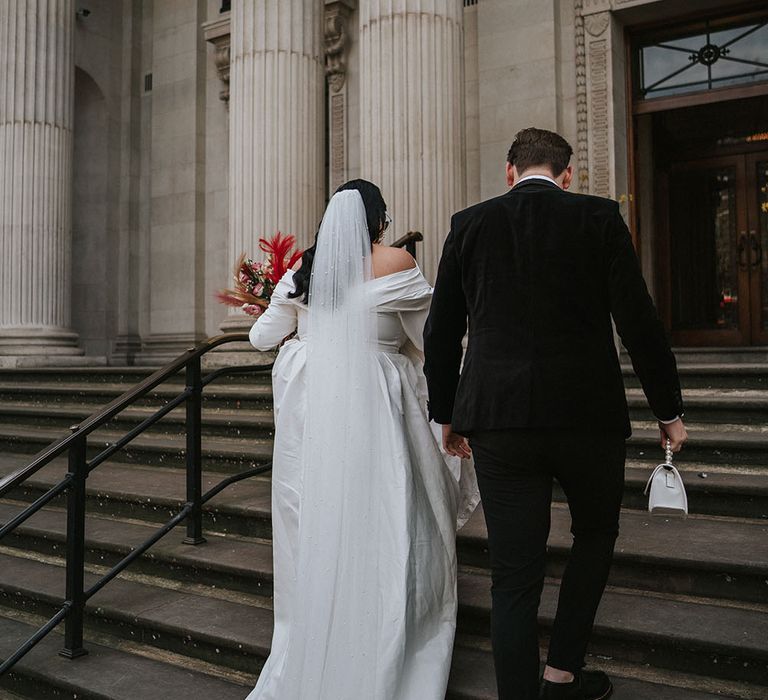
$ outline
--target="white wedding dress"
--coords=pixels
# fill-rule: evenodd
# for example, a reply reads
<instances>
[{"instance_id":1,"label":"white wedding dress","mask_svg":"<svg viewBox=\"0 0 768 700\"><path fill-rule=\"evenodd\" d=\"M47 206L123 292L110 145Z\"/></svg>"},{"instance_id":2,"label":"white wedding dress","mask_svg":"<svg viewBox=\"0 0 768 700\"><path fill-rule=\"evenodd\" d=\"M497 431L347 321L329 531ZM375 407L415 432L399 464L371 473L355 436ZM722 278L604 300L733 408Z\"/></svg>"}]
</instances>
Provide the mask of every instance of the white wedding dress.
<instances>
[{"instance_id":1,"label":"white wedding dress","mask_svg":"<svg viewBox=\"0 0 768 700\"><path fill-rule=\"evenodd\" d=\"M427 417L425 383L420 367L421 335L433 290L417 267L376 279L367 278L359 288L374 312L375 347L366 347L373 366L368 386L342 344L355 339L329 339L326 350L310 345L320 331L311 332L311 306L287 296L294 290L293 273L289 271L275 288L269 309L253 326L249 336L255 348L267 351L296 330L297 335L282 346L272 372L276 428L272 480L275 622L271 653L248 700L444 700L451 661L457 611L455 538L457 526L467 519L479 500L472 465L443 457ZM326 226L333 206L338 215L350 216L351 191L333 197L322 226ZM313 266L313 282L322 271L319 247Z\"/></svg>"}]
</instances>

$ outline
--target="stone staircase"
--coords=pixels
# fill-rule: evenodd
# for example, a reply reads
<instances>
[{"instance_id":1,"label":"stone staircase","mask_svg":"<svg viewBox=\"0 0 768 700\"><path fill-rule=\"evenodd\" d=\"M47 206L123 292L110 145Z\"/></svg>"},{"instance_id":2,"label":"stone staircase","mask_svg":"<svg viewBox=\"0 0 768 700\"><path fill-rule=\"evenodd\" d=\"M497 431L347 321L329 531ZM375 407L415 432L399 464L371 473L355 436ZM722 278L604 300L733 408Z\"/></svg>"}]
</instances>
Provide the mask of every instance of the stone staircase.
<instances>
[{"instance_id":1,"label":"stone staircase","mask_svg":"<svg viewBox=\"0 0 768 700\"><path fill-rule=\"evenodd\" d=\"M768 361L703 363L694 356L681 367L692 442L679 462L688 488L692 516L684 522L647 517L642 491L651 468L662 459L655 426L633 378L626 373L636 436L630 442L623 521L611 581L597 619L589 663L614 675L617 700L701 700L724 697L768 699ZM238 483L215 498L205 510L206 544L182 545L183 532L173 532L91 600L86 617L88 656L71 662L56 654L63 642L58 631L49 636L0 683L0 698L77 698L81 700L174 700L194 696L203 700L244 700L269 650L272 622L271 607L270 485L268 475ZM173 412L116 458L100 466L88 479L87 578L107 570L169 518L184 498L184 410ZM76 423L144 377L144 369L100 368L92 369L0 371L0 475L13 470ZM56 502L33 517L0 544L0 659L17 647L63 598L65 526L64 502ZM205 390L203 448L206 486L271 456L271 390L265 376L216 382ZM459 625L448 698L467 700L490 700L496 697L488 635L490 599L485 530L481 512L460 532ZM568 511L562 502L554 504L549 572L541 612L544 645L554 615L558 581L569 550ZM179 378L127 410L90 440L92 454L137 424L182 386ZM4 522L61 478L67 464L60 458L0 502L0 522Z\"/></svg>"}]
</instances>

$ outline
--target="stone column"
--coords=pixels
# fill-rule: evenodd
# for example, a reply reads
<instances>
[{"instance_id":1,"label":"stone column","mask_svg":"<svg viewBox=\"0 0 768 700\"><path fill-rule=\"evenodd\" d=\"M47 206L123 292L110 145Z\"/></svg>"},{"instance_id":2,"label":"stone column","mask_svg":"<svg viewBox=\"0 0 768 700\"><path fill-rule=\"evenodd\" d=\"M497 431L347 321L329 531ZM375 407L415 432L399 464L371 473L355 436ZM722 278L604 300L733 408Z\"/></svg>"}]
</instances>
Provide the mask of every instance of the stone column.
<instances>
[{"instance_id":1,"label":"stone column","mask_svg":"<svg viewBox=\"0 0 768 700\"><path fill-rule=\"evenodd\" d=\"M301 248L309 245L313 240L323 210L324 198L324 71L321 36L323 4L317 0L235 0L232 4L230 84L230 163L229 168L230 214L229 257L232 265L241 252L259 256L258 239L279 231L295 235Z\"/></svg>"},{"instance_id":2,"label":"stone column","mask_svg":"<svg viewBox=\"0 0 768 700\"><path fill-rule=\"evenodd\" d=\"M394 221L392 237L398 237L412 230L420 230L425 238L419 258L427 275L433 280L444 239L449 229L451 214L465 205L463 46L463 5L461 0L360 0L361 108L361 174L380 186Z\"/></svg>"},{"instance_id":3,"label":"stone column","mask_svg":"<svg viewBox=\"0 0 768 700\"><path fill-rule=\"evenodd\" d=\"M77 348L77 335L70 330L71 268L71 218L74 76L73 40L75 12L73 0L1 0L0 5L0 195L0 366L10 366L72 361L83 352Z\"/></svg>"}]
</instances>

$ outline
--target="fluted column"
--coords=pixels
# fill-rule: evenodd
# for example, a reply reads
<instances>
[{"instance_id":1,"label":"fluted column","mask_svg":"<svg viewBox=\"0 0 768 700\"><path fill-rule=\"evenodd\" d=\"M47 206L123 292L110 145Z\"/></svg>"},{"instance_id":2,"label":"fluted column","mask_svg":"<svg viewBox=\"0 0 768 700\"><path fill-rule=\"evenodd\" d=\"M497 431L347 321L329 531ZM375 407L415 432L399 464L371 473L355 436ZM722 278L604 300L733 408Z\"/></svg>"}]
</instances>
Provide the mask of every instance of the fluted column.
<instances>
[{"instance_id":1,"label":"fluted column","mask_svg":"<svg viewBox=\"0 0 768 700\"><path fill-rule=\"evenodd\" d=\"M463 3L459 0L361 0L359 6L360 21L361 89L361 175L380 185L394 220L394 236L400 236L411 230L421 230L425 237L420 261L428 277L434 278L438 258L449 227L451 214L465 205L463 46Z\"/></svg>"},{"instance_id":2,"label":"fluted column","mask_svg":"<svg viewBox=\"0 0 768 700\"><path fill-rule=\"evenodd\" d=\"M232 5L230 87L230 222L229 257L232 263L241 252L258 255L258 238L280 231L295 235L303 248L313 240L322 212L324 189L324 72L321 39L323 3L316 0L234 0Z\"/></svg>"},{"instance_id":3,"label":"fluted column","mask_svg":"<svg viewBox=\"0 0 768 700\"><path fill-rule=\"evenodd\" d=\"M73 39L75 12L73 0L0 0L0 364L13 364L9 357L80 355L76 334L70 331L71 215L74 79Z\"/></svg>"}]
</instances>

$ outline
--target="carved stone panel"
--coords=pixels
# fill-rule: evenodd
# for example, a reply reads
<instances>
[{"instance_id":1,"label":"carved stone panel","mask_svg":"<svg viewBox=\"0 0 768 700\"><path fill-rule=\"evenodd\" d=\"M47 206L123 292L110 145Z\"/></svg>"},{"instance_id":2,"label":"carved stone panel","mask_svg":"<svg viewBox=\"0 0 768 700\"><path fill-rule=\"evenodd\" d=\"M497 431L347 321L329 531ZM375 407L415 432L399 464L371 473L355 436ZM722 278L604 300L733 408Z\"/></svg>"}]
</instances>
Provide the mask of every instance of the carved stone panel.
<instances>
[{"instance_id":1,"label":"carved stone panel","mask_svg":"<svg viewBox=\"0 0 768 700\"><path fill-rule=\"evenodd\" d=\"M217 69L218 75L222 82L223 86L219 94L220 99L228 104L230 95L230 43L228 35L225 40L221 40L216 43L214 55L214 62Z\"/></svg>"},{"instance_id":2,"label":"carved stone panel","mask_svg":"<svg viewBox=\"0 0 768 700\"><path fill-rule=\"evenodd\" d=\"M577 130L576 164L579 190L586 193L590 191L589 165L589 151L588 146L589 120L587 98L587 76L585 42L585 21L582 13L583 7L583 0L575 0L575 38L576 94Z\"/></svg>"},{"instance_id":3,"label":"carved stone panel","mask_svg":"<svg viewBox=\"0 0 768 700\"><path fill-rule=\"evenodd\" d=\"M585 16L596 13L600 13L608 11L612 9L612 5L611 0L583 0L583 15Z\"/></svg>"},{"instance_id":4,"label":"carved stone panel","mask_svg":"<svg viewBox=\"0 0 768 700\"><path fill-rule=\"evenodd\" d=\"M357 6L356 0L325 0L324 29L325 73L330 90L330 97L328 101L328 125L329 137L327 146L329 150L329 191L334 192L347 178L347 93L346 82L347 56L351 35L349 24L350 16Z\"/></svg>"},{"instance_id":5,"label":"carved stone panel","mask_svg":"<svg viewBox=\"0 0 768 700\"><path fill-rule=\"evenodd\" d=\"M219 98L229 106L230 92L230 51L231 41L230 37L231 21L231 16L228 12L223 14L220 18L202 25L205 40L214 45L214 63L219 77L223 84L219 94Z\"/></svg>"},{"instance_id":6,"label":"carved stone panel","mask_svg":"<svg viewBox=\"0 0 768 700\"><path fill-rule=\"evenodd\" d=\"M588 55L589 81L588 79L589 131L590 192L607 198L611 195L610 140L611 123L610 94L608 79L609 73L609 47L608 42L605 38L589 42Z\"/></svg>"},{"instance_id":7,"label":"carved stone panel","mask_svg":"<svg viewBox=\"0 0 768 700\"><path fill-rule=\"evenodd\" d=\"M626 145L623 141L624 125L617 122L624 110L615 108L614 100L623 101L625 97L622 84L613 81L623 80L622 67L615 65L617 56L622 54L613 43L620 40L620 34L612 27L626 7L659 2L661 0L574 0L577 126L577 175L581 191L608 197L616 196L616 190L625 187L625 183L618 183L616 167L626 156Z\"/></svg>"},{"instance_id":8,"label":"carved stone panel","mask_svg":"<svg viewBox=\"0 0 768 700\"><path fill-rule=\"evenodd\" d=\"M347 178L346 129L346 107L344 94L333 94L330 100L330 131L331 135L330 144L330 192L335 191Z\"/></svg>"},{"instance_id":9,"label":"carved stone panel","mask_svg":"<svg viewBox=\"0 0 768 700\"><path fill-rule=\"evenodd\" d=\"M598 14L588 15L584 18L586 31L592 36L595 37L602 35L609 26L610 18L608 12L602 12Z\"/></svg>"},{"instance_id":10,"label":"carved stone panel","mask_svg":"<svg viewBox=\"0 0 768 700\"><path fill-rule=\"evenodd\" d=\"M346 76L346 52L349 34L347 24L350 13L356 8L356 0L325 0L324 30L325 56L325 68L326 76L332 91L338 93L344 85Z\"/></svg>"}]
</instances>

